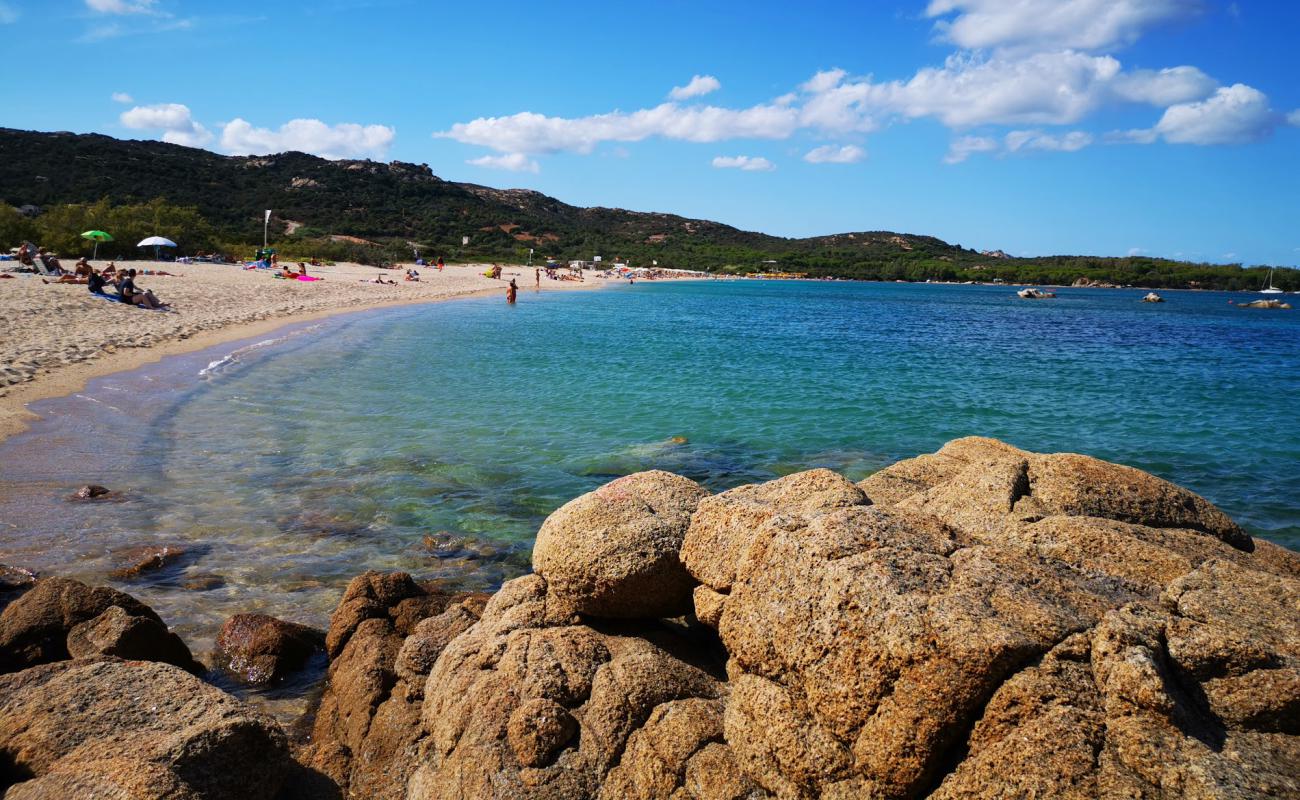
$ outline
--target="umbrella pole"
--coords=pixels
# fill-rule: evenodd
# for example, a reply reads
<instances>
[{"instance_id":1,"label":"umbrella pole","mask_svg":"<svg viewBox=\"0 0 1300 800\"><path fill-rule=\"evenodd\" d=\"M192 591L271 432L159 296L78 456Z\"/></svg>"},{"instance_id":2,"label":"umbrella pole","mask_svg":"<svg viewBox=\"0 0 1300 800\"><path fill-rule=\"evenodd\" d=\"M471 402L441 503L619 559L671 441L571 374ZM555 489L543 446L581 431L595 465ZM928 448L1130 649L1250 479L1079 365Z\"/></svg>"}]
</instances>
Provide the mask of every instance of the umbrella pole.
<instances>
[{"instance_id":1,"label":"umbrella pole","mask_svg":"<svg viewBox=\"0 0 1300 800\"><path fill-rule=\"evenodd\" d=\"M92 260L97 260L97 251L98 243L97 239L94 243L94 248L92 258Z\"/></svg>"}]
</instances>

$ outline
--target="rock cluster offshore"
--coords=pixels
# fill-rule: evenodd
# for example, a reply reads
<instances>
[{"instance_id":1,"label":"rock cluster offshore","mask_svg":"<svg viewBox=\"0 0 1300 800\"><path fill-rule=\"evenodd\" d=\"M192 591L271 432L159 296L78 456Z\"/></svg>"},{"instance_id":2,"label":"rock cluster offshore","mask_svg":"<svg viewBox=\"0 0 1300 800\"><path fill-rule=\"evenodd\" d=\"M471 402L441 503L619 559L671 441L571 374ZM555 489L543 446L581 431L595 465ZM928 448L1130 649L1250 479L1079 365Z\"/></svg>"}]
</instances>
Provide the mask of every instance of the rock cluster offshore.
<instances>
[{"instance_id":1,"label":"rock cluster offshore","mask_svg":"<svg viewBox=\"0 0 1300 800\"><path fill-rule=\"evenodd\" d=\"M308 736L294 746L276 724L190 674L190 655L151 612L126 595L51 578L36 581L0 612L0 766L5 800L58 796L152 798L673 798L1231 798L1300 796L1300 555L1251 537L1206 499L1141 471L1074 454L1035 454L989 439L967 438L855 482L823 469L712 495L686 478L658 471L626 476L568 503L545 521L536 541L533 573L507 582L495 595L445 593L402 574L365 573L351 582L324 638L266 617L235 618L228 626L227 659L246 680L272 680L321 647L329 661L328 678Z\"/></svg>"}]
</instances>

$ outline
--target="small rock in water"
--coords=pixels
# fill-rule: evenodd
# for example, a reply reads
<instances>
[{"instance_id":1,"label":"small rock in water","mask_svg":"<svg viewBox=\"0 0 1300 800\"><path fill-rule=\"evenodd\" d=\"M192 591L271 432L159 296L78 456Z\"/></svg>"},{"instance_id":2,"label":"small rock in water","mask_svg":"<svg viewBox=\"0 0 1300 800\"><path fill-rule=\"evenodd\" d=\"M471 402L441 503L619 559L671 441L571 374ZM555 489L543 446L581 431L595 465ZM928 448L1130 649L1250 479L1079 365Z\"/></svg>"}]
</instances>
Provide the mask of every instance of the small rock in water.
<instances>
[{"instance_id":1,"label":"small rock in water","mask_svg":"<svg viewBox=\"0 0 1300 800\"><path fill-rule=\"evenodd\" d=\"M95 499L112 493L109 489L100 485L88 484L83 486L74 493L70 499L79 500Z\"/></svg>"},{"instance_id":2,"label":"small rock in water","mask_svg":"<svg viewBox=\"0 0 1300 800\"><path fill-rule=\"evenodd\" d=\"M162 546L148 546L128 548L114 553L114 560L123 565L110 573L110 577L119 580L130 580L138 578L145 573L156 571L174 563L186 554L187 549L174 545L164 545Z\"/></svg>"},{"instance_id":3,"label":"small rock in water","mask_svg":"<svg viewBox=\"0 0 1300 800\"><path fill-rule=\"evenodd\" d=\"M259 614L239 614L230 618L222 628L217 640L218 660L223 667L249 683L264 684L280 680L292 672L302 668L315 653L324 653L325 633L303 625L283 621L271 616Z\"/></svg>"},{"instance_id":4,"label":"small rock in water","mask_svg":"<svg viewBox=\"0 0 1300 800\"><path fill-rule=\"evenodd\" d=\"M183 588L190 591L205 591L223 588L227 583L226 579L221 575L210 573L198 573L186 577L182 584Z\"/></svg>"},{"instance_id":5,"label":"small rock in water","mask_svg":"<svg viewBox=\"0 0 1300 800\"><path fill-rule=\"evenodd\" d=\"M1165 302L1161 296L1154 292L1150 292L1142 298L1142 302L1151 303L1160 303Z\"/></svg>"}]
</instances>

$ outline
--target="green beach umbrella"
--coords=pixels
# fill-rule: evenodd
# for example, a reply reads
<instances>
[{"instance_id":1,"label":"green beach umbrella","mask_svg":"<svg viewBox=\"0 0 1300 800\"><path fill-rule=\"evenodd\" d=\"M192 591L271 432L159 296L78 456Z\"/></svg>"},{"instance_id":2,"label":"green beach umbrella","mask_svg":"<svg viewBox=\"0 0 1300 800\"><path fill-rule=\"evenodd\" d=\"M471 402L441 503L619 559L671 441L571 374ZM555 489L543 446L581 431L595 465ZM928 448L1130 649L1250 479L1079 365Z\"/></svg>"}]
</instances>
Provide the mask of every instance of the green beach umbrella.
<instances>
[{"instance_id":1,"label":"green beach umbrella","mask_svg":"<svg viewBox=\"0 0 1300 800\"><path fill-rule=\"evenodd\" d=\"M97 247L100 242L108 242L113 241L113 237L109 234L103 231L97 230L92 230L81 233L81 237L95 241L93 258L97 258Z\"/></svg>"}]
</instances>

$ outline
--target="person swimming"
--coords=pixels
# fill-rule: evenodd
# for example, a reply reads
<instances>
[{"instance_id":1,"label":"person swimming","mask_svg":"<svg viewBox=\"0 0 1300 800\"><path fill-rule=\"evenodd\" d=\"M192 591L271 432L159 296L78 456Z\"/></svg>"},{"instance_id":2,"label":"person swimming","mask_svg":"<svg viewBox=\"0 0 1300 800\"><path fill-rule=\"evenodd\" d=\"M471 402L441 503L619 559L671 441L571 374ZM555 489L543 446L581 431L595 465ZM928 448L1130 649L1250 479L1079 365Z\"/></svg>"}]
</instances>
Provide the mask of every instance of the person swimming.
<instances>
[{"instance_id":1,"label":"person swimming","mask_svg":"<svg viewBox=\"0 0 1300 800\"><path fill-rule=\"evenodd\" d=\"M518 289L515 278L512 278L509 283L506 294L508 304L514 304L517 300L517 291Z\"/></svg>"}]
</instances>

